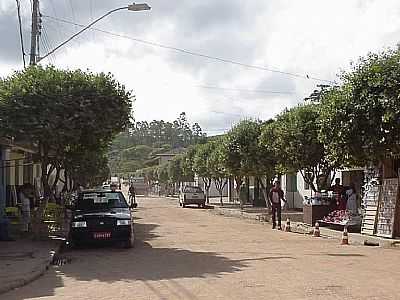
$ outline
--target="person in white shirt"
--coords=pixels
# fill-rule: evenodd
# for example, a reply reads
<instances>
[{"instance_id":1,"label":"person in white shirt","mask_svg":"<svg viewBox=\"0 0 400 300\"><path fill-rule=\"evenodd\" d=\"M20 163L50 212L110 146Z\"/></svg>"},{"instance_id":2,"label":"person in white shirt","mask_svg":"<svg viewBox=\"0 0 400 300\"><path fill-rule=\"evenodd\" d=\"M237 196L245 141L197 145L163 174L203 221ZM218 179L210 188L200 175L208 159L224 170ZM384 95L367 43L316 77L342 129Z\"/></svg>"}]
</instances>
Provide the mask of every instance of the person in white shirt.
<instances>
[{"instance_id":1,"label":"person in white shirt","mask_svg":"<svg viewBox=\"0 0 400 300\"><path fill-rule=\"evenodd\" d=\"M31 217L30 200L28 196L28 192L26 187L22 186L21 190L19 193L19 198L21 202L22 223L22 231L24 232L28 232L29 230L30 225L31 221Z\"/></svg>"},{"instance_id":2,"label":"person in white shirt","mask_svg":"<svg viewBox=\"0 0 400 300\"><path fill-rule=\"evenodd\" d=\"M354 183L350 184L350 188L346 190L347 201L346 208L349 211L353 214L357 214L358 213L357 200L357 195L355 187Z\"/></svg>"}]
</instances>

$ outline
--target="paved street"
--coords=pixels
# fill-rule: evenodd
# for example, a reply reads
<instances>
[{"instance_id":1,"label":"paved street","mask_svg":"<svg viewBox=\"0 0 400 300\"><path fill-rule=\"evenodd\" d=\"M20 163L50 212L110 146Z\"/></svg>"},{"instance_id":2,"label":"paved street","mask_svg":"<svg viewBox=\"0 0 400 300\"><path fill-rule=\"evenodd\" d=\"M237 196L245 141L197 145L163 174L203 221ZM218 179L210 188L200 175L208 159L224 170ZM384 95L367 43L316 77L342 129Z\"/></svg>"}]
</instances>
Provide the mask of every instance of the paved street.
<instances>
[{"instance_id":1,"label":"paved street","mask_svg":"<svg viewBox=\"0 0 400 300\"><path fill-rule=\"evenodd\" d=\"M396 268L400 263L400 250L338 245L338 240L319 239L295 234L273 231L268 226L243 220L212 215L207 210L176 207L176 201L159 198L140 199L136 215L137 247L129 250L112 247L72 250L63 254L71 261L65 265L51 268L46 275L29 285L1 296L1 300L32 299L219 299L379 299L399 299L400 274Z\"/></svg>"}]
</instances>

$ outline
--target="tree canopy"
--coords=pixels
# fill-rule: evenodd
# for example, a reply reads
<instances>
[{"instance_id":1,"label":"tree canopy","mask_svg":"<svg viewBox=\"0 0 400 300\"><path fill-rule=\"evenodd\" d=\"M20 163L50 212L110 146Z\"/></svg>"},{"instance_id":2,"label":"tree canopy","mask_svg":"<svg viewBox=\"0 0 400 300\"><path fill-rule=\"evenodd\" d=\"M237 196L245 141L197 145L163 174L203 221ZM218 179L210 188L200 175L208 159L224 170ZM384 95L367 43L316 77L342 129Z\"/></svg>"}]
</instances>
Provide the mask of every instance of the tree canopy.
<instances>
[{"instance_id":1,"label":"tree canopy","mask_svg":"<svg viewBox=\"0 0 400 300\"><path fill-rule=\"evenodd\" d=\"M38 158L42 165L42 177L45 193L48 197L51 191L48 183L50 171L61 168L72 169L78 164L74 159L77 150L84 153L89 152L95 152L106 147L115 135L127 127L131 118L131 93L125 90L125 87L116 81L111 74L84 72L80 70L61 70L54 67L32 66L24 70L16 72L0 81L0 108L1 112L0 129L2 133L19 139L32 141L38 144L39 151ZM104 156L98 155L99 159L103 160Z\"/></svg>"},{"instance_id":2,"label":"tree canopy","mask_svg":"<svg viewBox=\"0 0 400 300\"><path fill-rule=\"evenodd\" d=\"M118 135L113 142L109 153L110 165L112 172L123 175L128 174L140 169L157 165L158 161L155 155L167 152L171 150L189 147L206 141L206 137L198 123L190 124L187 120L186 113L182 112L177 119L172 122L168 122L161 120L134 122L130 129Z\"/></svg>"},{"instance_id":3,"label":"tree canopy","mask_svg":"<svg viewBox=\"0 0 400 300\"><path fill-rule=\"evenodd\" d=\"M321 131L320 138L326 145L332 159L340 159L344 165L364 165L369 162L380 160L387 155L400 154L400 50L390 50L375 54L370 54L356 63L349 72L343 73L341 77L343 82L342 86L333 89L321 98Z\"/></svg>"}]
</instances>

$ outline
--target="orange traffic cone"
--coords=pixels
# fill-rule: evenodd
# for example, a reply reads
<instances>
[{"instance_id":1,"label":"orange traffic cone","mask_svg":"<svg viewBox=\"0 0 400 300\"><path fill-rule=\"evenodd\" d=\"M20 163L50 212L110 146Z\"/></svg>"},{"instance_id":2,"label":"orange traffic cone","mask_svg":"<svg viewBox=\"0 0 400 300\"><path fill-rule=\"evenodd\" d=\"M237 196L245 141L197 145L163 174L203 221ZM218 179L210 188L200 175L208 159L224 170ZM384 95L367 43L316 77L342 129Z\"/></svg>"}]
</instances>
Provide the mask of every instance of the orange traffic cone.
<instances>
[{"instance_id":1,"label":"orange traffic cone","mask_svg":"<svg viewBox=\"0 0 400 300\"><path fill-rule=\"evenodd\" d=\"M313 233L314 238L315 237L320 237L320 234L319 223L317 222L316 221Z\"/></svg>"},{"instance_id":2,"label":"orange traffic cone","mask_svg":"<svg viewBox=\"0 0 400 300\"><path fill-rule=\"evenodd\" d=\"M348 233L347 226L345 226L344 229L342 236L342 239L341 244L343 245L347 245L349 244Z\"/></svg>"},{"instance_id":3,"label":"orange traffic cone","mask_svg":"<svg viewBox=\"0 0 400 300\"><path fill-rule=\"evenodd\" d=\"M288 217L285 225L285 229L284 227L285 231L286 232L291 232L291 229L290 220Z\"/></svg>"}]
</instances>

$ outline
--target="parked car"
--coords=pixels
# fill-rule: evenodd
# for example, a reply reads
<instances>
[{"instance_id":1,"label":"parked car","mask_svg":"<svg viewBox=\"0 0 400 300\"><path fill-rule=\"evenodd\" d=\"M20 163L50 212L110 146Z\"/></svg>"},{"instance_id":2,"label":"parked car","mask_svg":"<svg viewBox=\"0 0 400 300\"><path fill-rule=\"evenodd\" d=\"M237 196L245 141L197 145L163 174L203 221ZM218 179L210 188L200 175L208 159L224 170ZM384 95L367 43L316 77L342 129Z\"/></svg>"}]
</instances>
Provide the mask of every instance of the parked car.
<instances>
[{"instance_id":1,"label":"parked car","mask_svg":"<svg viewBox=\"0 0 400 300\"><path fill-rule=\"evenodd\" d=\"M126 248L130 248L134 246L135 236L133 218L130 207L127 202L122 192L98 189L100 190L87 190L80 193L74 205L70 208L73 212L69 239L72 244L77 246L85 243L108 242L118 242L123 243Z\"/></svg>"},{"instance_id":2,"label":"parked car","mask_svg":"<svg viewBox=\"0 0 400 300\"><path fill-rule=\"evenodd\" d=\"M179 205L183 207L186 207L186 205L196 204L200 207L205 207L205 204L206 200L205 195L203 191L200 187L188 186L186 186L181 189L179 197Z\"/></svg>"}]
</instances>

